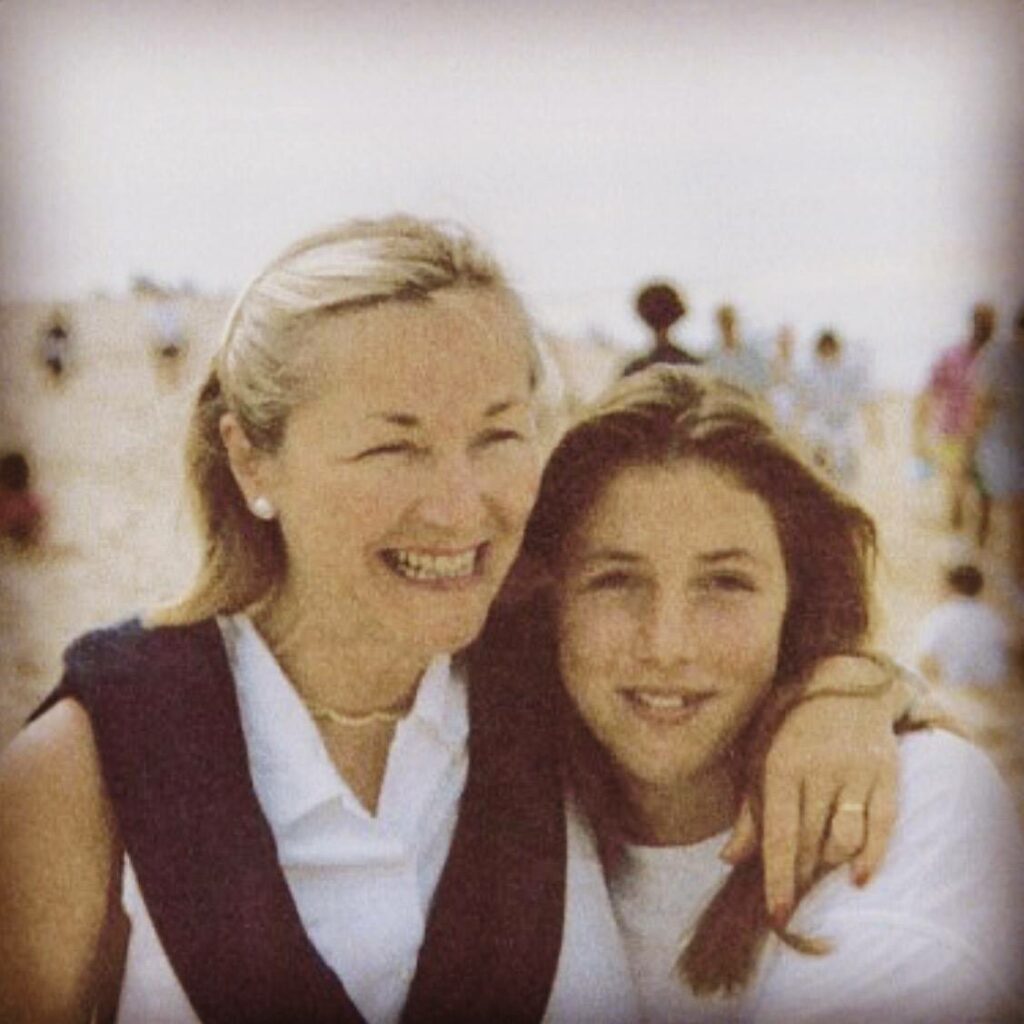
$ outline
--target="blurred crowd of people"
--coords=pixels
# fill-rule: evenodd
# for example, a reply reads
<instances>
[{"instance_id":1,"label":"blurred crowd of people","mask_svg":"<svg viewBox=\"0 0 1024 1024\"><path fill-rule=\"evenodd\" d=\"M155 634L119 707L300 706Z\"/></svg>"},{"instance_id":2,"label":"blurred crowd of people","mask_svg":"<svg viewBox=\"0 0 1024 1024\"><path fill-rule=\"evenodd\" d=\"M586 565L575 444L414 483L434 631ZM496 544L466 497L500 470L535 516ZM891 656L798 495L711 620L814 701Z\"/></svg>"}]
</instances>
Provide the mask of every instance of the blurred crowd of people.
<instances>
[{"instance_id":1,"label":"blurred crowd of people","mask_svg":"<svg viewBox=\"0 0 1024 1024\"><path fill-rule=\"evenodd\" d=\"M945 526L952 534L947 556L937 568L941 581L939 601L920 624L912 648L915 665L937 684L972 694L987 706L999 701L1007 683L1018 678L1024 599L1024 306L1016 314L1008 331L1000 332L997 310L981 301L971 309L968 335L940 352L928 374L927 385L913 403L911 484L939 481ZM746 338L735 306L720 304L714 311L715 335L710 344L699 345L682 333L689 306L681 289L665 279L643 285L635 297L635 311L651 333L648 350L625 365L624 376L656 363L702 364L725 381L764 397L773 407L776 419L804 441L815 463L845 489L857 484L863 446L883 443L882 420L865 360L856 357L834 327L824 327L813 337L806 365L796 365L797 336L791 325L780 326L770 346ZM1003 524L1000 551L991 551L994 518Z\"/></svg>"},{"instance_id":2,"label":"blurred crowd of people","mask_svg":"<svg viewBox=\"0 0 1024 1024\"><path fill-rule=\"evenodd\" d=\"M854 484L859 470L858 452L866 436L875 442L881 438L880 423L873 409L874 394L864 360L853 359L837 330L825 326L814 339L810 365L799 369L795 362L796 334L790 325L779 327L770 354L744 336L738 311L731 303L720 304L714 312L716 335L710 346L697 351L677 336L677 326L688 314L687 302L678 288L666 281L656 281L644 286L637 295L634 308L652 334L648 351L626 364L623 373L629 375L655 363L703 364L720 379L768 399L779 422L803 436L815 463L842 486Z\"/></svg>"},{"instance_id":3,"label":"blurred crowd of people","mask_svg":"<svg viewBox=\"0 0 1024 1024\"><path fill-rule=\"evenodd\" d=\"M1009 527L1010 546L1008 581L1015 606L1024 612L1024 464L1021 447L1024 436L1024 307L1017 311L1010 330L1000 334L997 310L985 302L972 307L968 337L941 352L931 369L927 385L916 401L914 424L914 448L925 473L934 473L942 480L948 529L979 549L988 546L994 515L1003 518Z\"/></svg>"}]
</instances>

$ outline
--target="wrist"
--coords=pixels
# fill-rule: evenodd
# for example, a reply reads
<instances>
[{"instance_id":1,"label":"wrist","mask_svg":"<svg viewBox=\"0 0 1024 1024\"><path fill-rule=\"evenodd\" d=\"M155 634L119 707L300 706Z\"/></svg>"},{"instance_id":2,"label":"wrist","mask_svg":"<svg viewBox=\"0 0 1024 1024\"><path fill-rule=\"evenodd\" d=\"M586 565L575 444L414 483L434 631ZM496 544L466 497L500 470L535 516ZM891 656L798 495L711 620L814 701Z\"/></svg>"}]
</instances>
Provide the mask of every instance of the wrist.
<instances>
[{"instance_id":1,"label":"wrist","mask_svg":"<svg viewBox=\"0 0 1024 1024\"><path fill-rule=\"evenodd\" d=\"M900 671L896 663L886 656L868 652L858 652L831 656L818 662L811 673L798 687L798 701L825 696L875 698L882 699L890 696L894 682Z\"/></svg>"}]
</instances>

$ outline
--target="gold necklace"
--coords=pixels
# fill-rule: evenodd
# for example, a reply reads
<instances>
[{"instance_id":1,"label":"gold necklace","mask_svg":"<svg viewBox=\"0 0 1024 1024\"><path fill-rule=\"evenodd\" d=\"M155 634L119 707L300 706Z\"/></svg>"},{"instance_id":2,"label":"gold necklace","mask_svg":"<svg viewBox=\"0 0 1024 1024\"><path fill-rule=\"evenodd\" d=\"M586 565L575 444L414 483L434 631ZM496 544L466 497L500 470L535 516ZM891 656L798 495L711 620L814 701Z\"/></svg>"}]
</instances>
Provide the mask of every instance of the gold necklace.
<instances>
[{"instance_id":1,"label":"gold necklace","mask_svg":"<svg viewBox=\"0 0 1024 1024\"><path fill-rule=\"evenodd\" d=\"M401 707L389 709L376 709L365 712L346 713L309 698L301 696L314 721L322 721L337 725L356 728L374 724L394 724L407 715L411 709L414 700L408 700Z\"/></svg>"}]
</instances>

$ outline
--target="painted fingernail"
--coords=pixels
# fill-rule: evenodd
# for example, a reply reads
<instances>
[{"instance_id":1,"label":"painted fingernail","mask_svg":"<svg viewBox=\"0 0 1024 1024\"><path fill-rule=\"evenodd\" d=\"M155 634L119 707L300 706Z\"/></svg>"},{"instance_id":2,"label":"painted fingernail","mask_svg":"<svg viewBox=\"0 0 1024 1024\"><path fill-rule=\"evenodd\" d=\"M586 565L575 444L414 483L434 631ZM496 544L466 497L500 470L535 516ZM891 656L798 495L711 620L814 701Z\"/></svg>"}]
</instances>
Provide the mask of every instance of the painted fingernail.
<instances>
[{"instance_id":1,"label":"painted fingernail","mask_svg":"<svg viewBox=\"0 0 1024 1024\"><path fill-rule=\"evenodd\" d=\"M772 921L776 928L783 929L789 921L791 910L789 904L783 901L778 901L771 906L770 915Z\"/></svg>"},{"instance_id":2,"label":"painted fingernail","mask_svg":"<svg viewBox=\"0 0 1024 1024\"><path fill-rule=\"evenodd\" d=\"M871 873L869 869L865 868L856 868L853 872L853 881L856 886L861 887L865 886L871 880Z\"/></svg>"}]
</instances>

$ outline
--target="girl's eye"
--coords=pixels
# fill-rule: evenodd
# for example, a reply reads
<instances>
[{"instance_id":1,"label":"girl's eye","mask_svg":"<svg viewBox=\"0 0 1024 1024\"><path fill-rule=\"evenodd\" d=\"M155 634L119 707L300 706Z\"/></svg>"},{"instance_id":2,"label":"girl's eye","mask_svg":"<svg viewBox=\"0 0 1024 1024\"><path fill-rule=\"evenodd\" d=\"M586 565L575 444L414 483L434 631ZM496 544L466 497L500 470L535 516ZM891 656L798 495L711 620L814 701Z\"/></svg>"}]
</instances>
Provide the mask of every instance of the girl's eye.
<instances>
[{"instance_id":1,"label":"girl's eye","mask_svg":"<svg viewBox=\"0 0 1024 1024\"><path fill-rule=\"evenodd\" d=\"M417 455L423 451L420 447L409 442L394 442L373 447L358 454L353 461L357 461L378 456L401 455Z\"/></svg>"},{"instance_id":2,"label":"girl's eye","mask_svg":"<svg viewBox=\"0 0 1024 1024\"><path fill-rule=\"evenodd\" d=\"M583 589L587 591L606 591L627 589L637 584L638 580L635 575L621 570L610 570L591 577L585 581Z\"/></svg>"},{"instance_id":3,"label":"girl's eye","mask_svg":"<svg viewBox=\"0 0 1024 1024\"><path fill-rule=\"evenodd\" d=\"M712 573L700 581L701 589L715 593L733 593L754 592L757 588L755 582L745 574L728 572Z\"/></svg>"}]
</instances>

